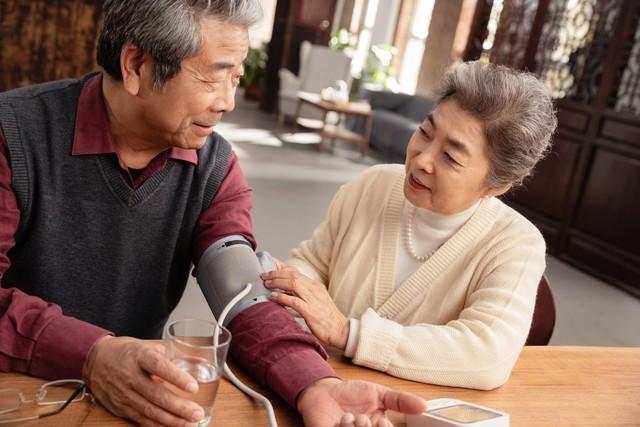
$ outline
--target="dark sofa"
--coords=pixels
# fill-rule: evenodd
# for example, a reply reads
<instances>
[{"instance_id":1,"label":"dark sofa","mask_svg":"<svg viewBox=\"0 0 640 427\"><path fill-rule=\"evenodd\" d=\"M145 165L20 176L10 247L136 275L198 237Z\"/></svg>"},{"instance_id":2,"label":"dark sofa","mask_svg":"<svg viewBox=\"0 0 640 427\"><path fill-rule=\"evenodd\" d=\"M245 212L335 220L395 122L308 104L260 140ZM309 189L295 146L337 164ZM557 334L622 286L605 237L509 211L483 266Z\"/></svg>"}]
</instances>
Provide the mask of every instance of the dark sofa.
<instances>
[{"instance_id":1,"label":"dark sofa","mask_svg":"<svg viewBox=\"0 0 640 427\"><path fill-rule=\"evenodd\" d=\"M364 91L363 97L369 100L372 108L373 118L369 147L386 161L397 163L404 163L406 148L413 133L426 116L435 106L435 99L416 95L411 95L381 91ZM350 127L357 132L362 132L363 121L353 121Z\"/></svg>"}]
</instances>

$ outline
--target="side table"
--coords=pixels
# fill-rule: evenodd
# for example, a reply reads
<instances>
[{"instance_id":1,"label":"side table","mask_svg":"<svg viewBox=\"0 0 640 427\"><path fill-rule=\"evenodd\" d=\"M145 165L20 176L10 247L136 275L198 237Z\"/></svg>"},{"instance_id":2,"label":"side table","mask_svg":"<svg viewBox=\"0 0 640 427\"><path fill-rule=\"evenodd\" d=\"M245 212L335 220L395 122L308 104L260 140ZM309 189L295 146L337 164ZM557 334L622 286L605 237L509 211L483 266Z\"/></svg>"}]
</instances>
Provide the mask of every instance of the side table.
<instances>
[{"instance_id":1,"label":"side table","mask_svg":"<svg viewBox=\"0 0 640 427\"><path fill-rule=\"evenodd\" d=\"M298 102L295 119L295 124L307 128L317 129L320 133L321 137L321 141L318 150L323 151L326 140L339 139L359 144L361 149L361 153L363 157L367 155L372 121L371 105L366 101L359 101L343 103L339 103L323 100L319 94L300 91L298 94ZM344 128L341 124L346 116L359 116L365 118L364 132L360 134ZM323 111L323 119L319 120L300 117L300 111L303 104L308 104ZM329 112L334 112L340 115L340 119L336 125L327 123L327 116Z\"/></svg>"}]
</instances>

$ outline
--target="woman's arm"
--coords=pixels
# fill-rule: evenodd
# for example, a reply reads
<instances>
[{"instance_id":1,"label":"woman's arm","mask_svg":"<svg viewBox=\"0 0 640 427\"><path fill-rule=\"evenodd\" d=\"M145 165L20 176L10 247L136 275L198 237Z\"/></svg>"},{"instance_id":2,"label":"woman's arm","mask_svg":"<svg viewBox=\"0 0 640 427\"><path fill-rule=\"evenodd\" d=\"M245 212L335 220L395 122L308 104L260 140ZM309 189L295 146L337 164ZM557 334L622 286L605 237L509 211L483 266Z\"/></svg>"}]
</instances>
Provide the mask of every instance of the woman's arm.
<instances>
[{"instance_id":1,"label":"woman's arm","mask_svg":"<svg viewBox=\"0 0 640 427\"><path fill-rule=\"evenodd\" d=\"M530 326L538 283L545 268L545 252L542 238L533 239L525 237L514 239L511 245L494 256L490 262L483 266L483 274L474 290L468 294L464 307L457 318L444 325L420 324L404 326L394 321L383 318L372 309L368 309L359 320L359 338L353 362L403 378L435 384L481 389L492 389L506 382L524 344Z\"/></svg>"}]
</instances>

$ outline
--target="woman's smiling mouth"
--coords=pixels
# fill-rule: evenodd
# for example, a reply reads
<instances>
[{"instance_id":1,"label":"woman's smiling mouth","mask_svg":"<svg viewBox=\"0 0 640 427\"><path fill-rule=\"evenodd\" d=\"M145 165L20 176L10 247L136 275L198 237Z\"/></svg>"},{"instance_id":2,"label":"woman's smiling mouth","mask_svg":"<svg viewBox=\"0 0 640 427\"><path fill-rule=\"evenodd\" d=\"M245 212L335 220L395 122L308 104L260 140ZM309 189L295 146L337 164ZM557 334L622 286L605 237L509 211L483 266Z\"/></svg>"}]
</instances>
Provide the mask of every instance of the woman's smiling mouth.
<instances>
[{"instance_id":1,"label":"woman's smiling mouth","mask_svg":"<svg viewBox=\"0 0 640 427\"><path fill-rule=\"evenodd\" d=\"M409 176L409 183L411 187L419 191L430 190L430 188L422 184L422 183L415 179L415 178L411 173Z\"/></svg>"}]
</instances>

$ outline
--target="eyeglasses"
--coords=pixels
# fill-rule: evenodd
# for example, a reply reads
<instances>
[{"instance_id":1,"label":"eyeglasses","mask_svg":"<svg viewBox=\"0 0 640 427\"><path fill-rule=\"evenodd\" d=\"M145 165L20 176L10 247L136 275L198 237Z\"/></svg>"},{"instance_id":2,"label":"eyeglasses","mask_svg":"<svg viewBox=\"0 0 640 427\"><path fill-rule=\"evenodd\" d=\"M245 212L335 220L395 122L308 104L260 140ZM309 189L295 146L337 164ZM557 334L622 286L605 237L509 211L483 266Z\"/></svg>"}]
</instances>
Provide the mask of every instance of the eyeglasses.
<instances>
[{"instance_id":1,"label":"eyeglasses","mask_svg":"<svg viewBox=\"0 0 640 427\"><path fill-rule=\"evenodd\" d=\"M81 401L87 396L92 397L87 391L87 387L82 380L70 380L66 379L49 382L42 385L32 400L27 400L22 392L16 389L0 389L0 424L20 422L42 418L58 414L63 410L71 403ZM24 416L13 413L26 403L34 403L41 407L48 406L52 408L50 411Z\"/></svg>"}]
</instances>

